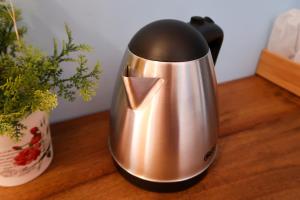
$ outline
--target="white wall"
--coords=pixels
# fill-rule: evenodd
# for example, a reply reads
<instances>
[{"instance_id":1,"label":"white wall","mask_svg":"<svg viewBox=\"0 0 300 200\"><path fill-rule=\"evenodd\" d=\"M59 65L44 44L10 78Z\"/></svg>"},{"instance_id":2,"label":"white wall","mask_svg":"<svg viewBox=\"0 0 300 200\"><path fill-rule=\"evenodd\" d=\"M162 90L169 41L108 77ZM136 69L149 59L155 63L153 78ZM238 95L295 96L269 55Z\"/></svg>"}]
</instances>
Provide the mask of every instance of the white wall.
<instances>
[{"instance_id":1,"label":"white wall","mask_svg":"<svg viewBox=\"0 0 300 200\"><path fill-rule=\"evenodd\" d=\"M60 39L64 37L64 22L68 23L73 30L74 36L77 41L91 44L96 50L90 57L91 63L100 58L103 68L103 74L97 96L90 102L85 104L80 100L70 103L60 100L60 105L53 113L52 121L59 121L99 111L109 109L113 88L122 55L129 41L136 31L148 23L158 19L170 18L188 21L192 15L209 16L224 29L225 36L224 43L219 56L216 69L218 81L222 82L247 76L254 73L257 61L261 50L265 45L275 16L289 8L299 6L298 0L254 0L250 1L230 0L225 1L217 0L167 0L163 1L157 0L146 1L136 0L119 1L115 0L28 0L24 1L18 0L17 4L23 11L24 23L29 27L27 41L49 52L52 47L52 38L56 37ZM66 75L71 72L67 70Z\"/></svg>"}]
</instances>

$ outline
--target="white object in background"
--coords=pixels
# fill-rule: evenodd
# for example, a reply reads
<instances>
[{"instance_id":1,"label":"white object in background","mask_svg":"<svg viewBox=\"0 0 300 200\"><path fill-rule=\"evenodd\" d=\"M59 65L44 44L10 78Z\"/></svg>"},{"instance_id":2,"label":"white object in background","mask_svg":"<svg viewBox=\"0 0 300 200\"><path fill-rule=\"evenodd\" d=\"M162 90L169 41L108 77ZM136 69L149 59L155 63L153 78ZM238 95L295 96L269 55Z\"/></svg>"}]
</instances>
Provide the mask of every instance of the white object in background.
<instances>
[{"instance_id":1,"label":"white object in background","mask_svg":"<svg viewBox=\"0 0 300 200\"><path fill-rule=\"evenodd\" d=\"M271 35L267 47L269 51L282 55L290 59L294 59L295 55L298 50L300 54L300 36L299 32L300 22L300 9L292 9L280 15L275 21Z\"/></svg>"},{"instance_id":2,"label":"white object in background","mask_svg":"<svg viewBox=\"0 0 300 200\"><path fill-rule=\"evenodd\" d=\"M296 54L293 59L295 62L300 63L300 48L296 53Z\"/></svg>"},{"instance_id":3,"label":"white object in background","mask_svg":"<svg viewBox=\"0 0 300 200\"><path fill-rule=\"evenodd\" d=\"M26 183L32 180L38 176L47 169L52 159L53 155L52 147L49 124L48 119L48 113L39 111L31 114L20 122L27 128L20 131L23 133L23 134L19 141L17 142L6 136L0 136L0 186L14 186Z\"/></svg>"},{"instance_id":4,"label":"white object in background","mask_svg":"<svg viewBox=\"0 0 300 200\"><path fill-rule=\"evenodd\" d=\"M298 25L298 29L296 43L296 51L295 55L293 59L294 61L300 63L300 23ZM298 20L300 21L300 14L298 16ZM298 10L299 12L300 13L300 10Z\"/></svg>"},{"instance_id":5,"label":"white object in background","mask_svg":"<svg viewBox=\"0 0 300 200\"><path fill-rule=\"evenodd\" d=\"M293 59L294 61L300 63L300 25L299 23L298 28L297 40L296 45L296 51L295 55ZM300 19L300 16L299 17Z\"/></svg>"}]
</instances>

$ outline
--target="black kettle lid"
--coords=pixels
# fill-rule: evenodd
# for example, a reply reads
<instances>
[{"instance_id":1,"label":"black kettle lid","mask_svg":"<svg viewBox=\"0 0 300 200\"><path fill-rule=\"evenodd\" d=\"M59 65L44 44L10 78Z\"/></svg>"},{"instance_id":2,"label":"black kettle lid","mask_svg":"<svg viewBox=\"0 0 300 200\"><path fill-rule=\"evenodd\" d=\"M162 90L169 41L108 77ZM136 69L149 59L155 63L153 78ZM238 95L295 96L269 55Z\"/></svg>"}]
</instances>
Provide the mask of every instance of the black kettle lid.
<instances>
[{"instance_id":1,"label":"black kettle lid","mask_svg":"<svg viewBox=\"0 0 300 200\"><path fill-rule=\"evenodd\" d=\"M166 19L168 20L161 20L153 22L145 26L137 32L131 40L128 46L130 51L134 54L145 59L166 62L178 62L189 61L201 58L207 54L209 50L208 44L202 34L190 25L182 21L174 20Z\"/></svg>"}]
</instances>

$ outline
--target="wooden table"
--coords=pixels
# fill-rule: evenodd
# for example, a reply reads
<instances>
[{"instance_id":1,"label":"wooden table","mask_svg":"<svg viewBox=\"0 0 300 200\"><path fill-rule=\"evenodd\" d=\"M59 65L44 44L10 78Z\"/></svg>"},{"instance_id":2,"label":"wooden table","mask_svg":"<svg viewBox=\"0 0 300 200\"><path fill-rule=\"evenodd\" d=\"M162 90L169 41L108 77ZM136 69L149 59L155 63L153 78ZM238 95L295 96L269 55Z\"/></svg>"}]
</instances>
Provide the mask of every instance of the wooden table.
<instances>
[{"instance_id":1,"label":"wooden table","mask_svg":"<svg viewBox=\"0 0 300 200\"><path fill-rule=\"evenodd\" d=\"M219 86L220 127L219 146L219 156L202 181L187 190L173 193L157 193L143 190L129 183L115 169L107 147L107 136L109 132L109 112L103 112L52 125L52 130L55 155L53 162L47 171L41 176L28 184L11 188L0 188L0 200L43 199L110 199L114 200L125 199L212 199L300 199L300 99L267 81L257 76L247 78L226 83Z\"/></svg>"}]
</instances>

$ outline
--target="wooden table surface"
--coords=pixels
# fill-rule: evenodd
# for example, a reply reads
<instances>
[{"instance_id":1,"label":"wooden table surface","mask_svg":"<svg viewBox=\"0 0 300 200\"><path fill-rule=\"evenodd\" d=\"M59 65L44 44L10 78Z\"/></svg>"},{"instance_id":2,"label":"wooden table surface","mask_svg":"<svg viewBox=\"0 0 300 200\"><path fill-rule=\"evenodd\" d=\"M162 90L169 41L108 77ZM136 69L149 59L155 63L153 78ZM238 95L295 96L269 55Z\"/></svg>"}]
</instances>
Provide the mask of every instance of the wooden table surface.
<instances>
[{"instance_id":1,"label":"wooden table surface","mask_svg":"<svg viewBox=\"0 0 300 200\"><path fill-rule=\"evenodd\" d=\"M227 199L300 199L300 99L267 81L257 76L250 77L226 83L219 86L220 133L219 138L219 156L202 181L187 190L173 193L157 193L144 190L129 183L116 171L107 147L107 138L109 131L109 115L107 111L52 125L53 142L55 153L53 162L46 172L33 181L21 186L10 188L0 188L0 200L42 199L83 199L87 200L92 199L172 199Z\"/></svg>"}]
</instances>

